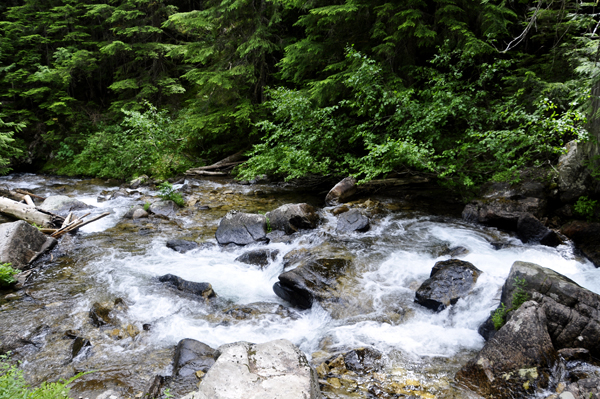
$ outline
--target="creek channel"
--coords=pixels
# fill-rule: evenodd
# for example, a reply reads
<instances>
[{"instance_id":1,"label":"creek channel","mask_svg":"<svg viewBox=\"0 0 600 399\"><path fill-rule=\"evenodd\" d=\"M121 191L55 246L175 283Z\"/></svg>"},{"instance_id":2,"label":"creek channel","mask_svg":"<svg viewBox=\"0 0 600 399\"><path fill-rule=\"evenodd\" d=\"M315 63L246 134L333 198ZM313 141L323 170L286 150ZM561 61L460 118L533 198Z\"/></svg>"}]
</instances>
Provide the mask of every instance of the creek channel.
<instances>
[{"instance_id":1,"label":"creek channel","mask_svg":"<svg viewBox=\"0 0 600 399\"><path fill-rule=\"evenodd\" d=\"M296 344L316 366L335 353L367 346L385 353L385 384L394 384L416 398L464 398L477 396L456 386L454 373L482 348L484 341L476 329L498 305L501 288L514 260L529 261L555 270L596 293L600 293L600 271L567 244L552 248L539 245L524 245L517 237L493 228L468 223L455 216L432 215L400 199L372 197L354 204L372 211L371 229L365 233L339 234L336 230L336 218L323 202L323 196L272 185L240 185L230 181L188 180L183 188L189 205L172 218L123 219L123 215L134 205L158 200L156 191L146 188L130 191L130 195L101 202L97 200L103 190L116 191L118 186L97 179L87 180L18 173L0 178L0 185L28 190L40 196L69 195L95 207L91 216L110 210L110 216L82 228L78 233L63 238L53 252L43 257L23 290L0 296L0 336L17 338L21 344L12 355L21 361L27 380L33 384L70 377L79 372L96 370L73 383L72 397L93 398L110 388L131 399L146 390L156 375L170 375L174 346L183 338L193 338L214 347L236 341L263 342L284 338ZM214 235L220 219L232 208L252 213L268 212L284 204L306 202L320 208L322 222L317 229L292 236L291 242L266 245L280 253L263 269L234 260L253 247L218 247ZM333 313L316 304L309 310L294 310L271 289L284 269L283 255L293 250L306 251L325 257L351 259L351 264L338 279L340 295L345 304ZM460 259L470 262L483 271L470 295L438 314L414 303L415 292L437 261L450 259L449 248L466 247ZM210 303L180 293L158 282L156 277L170 273L195 282L209 282L219 297ZM99 328L91 324L89 312L94 303L112 304L113 325ZM179 238L206 243L184 255L166 247L167 239ZM323 390L327 398L369 397L365 391ZM92 344L73 357L73 336L85 337Z\"/></svg>"}]
</instances>

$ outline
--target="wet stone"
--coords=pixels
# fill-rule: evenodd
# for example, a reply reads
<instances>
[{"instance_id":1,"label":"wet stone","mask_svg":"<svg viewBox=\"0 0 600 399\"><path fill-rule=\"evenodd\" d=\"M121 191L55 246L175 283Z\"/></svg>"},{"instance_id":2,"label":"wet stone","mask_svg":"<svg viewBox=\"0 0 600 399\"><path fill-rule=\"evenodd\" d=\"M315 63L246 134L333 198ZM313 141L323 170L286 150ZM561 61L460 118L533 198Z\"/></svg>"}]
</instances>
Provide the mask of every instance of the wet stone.
<instances>
[{"instance_id":1,"label":"wet stone","mask_svg":"<svg viewBox=\"0 0 600 399\"><path fill-rule=\"evenodd\" d=\"M193 339L182 339L177 345L173 360L173 380L169 385L172 393L176 395L182 395L195 389L198 381L198 373L206 373L214 364L218 354L216 350L201 342Z\"/></svg>"},{"instance_id":2,"label":"wet stone","mask_svg":"<svg viewBox=\"0 0 600 399\"><path fill-rule=\"evenodd\" d=\"M346 233L355 231L362 232L367 231L370 227L369 218L364 215L357 209L353 209L349 211L344 213L339 216L337 225L336 229L337 231Z\"/></svg>"},{"instance_id":3,"label":"wet stone","mask_svg":"<svg viewBox=\"0 0 600 399\"><path fill-rule=\"evenodd\" d=\"M82 354L85 349L86 348L91 347L91 344L89 340L81 337L76 337L74 340L72 347L71 353L72 355L72 359L76 358L78 355Z\"/></svg>"},{"instance_id":4,"label":"wet stone","mask_svg":"<svg viewBox=\"0 0 600 399\"><path fill-rule=\"evenodd\" d=\"M199 245L196 242L179 239L171 239L166 242L166 246L171 249L177 252L181 253L185 253L194 249L198 248Z\"/></svg>"},{"instance_id":5,"label":"wet stone","mask_svg":"<svg viewBox=\"0 0 600 399\"><path fill-rule=\"evenodd\" d=\"M265 216L234 211L229 211L226 216L221 219L216 234L216 238L219 244L224 245L230 244L245 245L260 241L266 241L266 220Z\"/></svg>"},{"instance_id":6,"label":"wet stone","mask_svg":"<svg viewBox=\"0 0 600 399\"><path fill-rule=\"evenodd\" d=\"M235 261L237 261L248 264L263 267L267 266L271 262L275 260L280 250L264 249L256 249L258 250L249 251L236 258Z\"/></svg>"},{"instance_id":7,"label":"wet stone","mask_svg":"<svg viewBox=\"0 0 600 399\"><path fill-rule=\"evenodd\" d=\"M202 282L193 282L185 280L177 276L170 274L159 276L158 280L161 282L166 283L176 288L181 291L195 295L200 296L206 299L216 297L216 293L214 292L210 283Z\"/></svg>"},{"instance_id":8,"label":"wet stone","mask_svg":"<svg viewBox=\"0 0 600 399\"><path fill-rule=\"evenodd\" d=\"M436 263L431 272L430 277L420 286L415 295L415 302L424 306L437 312L444 310L447 307L454 304L461 298L467 295L476 283L477 279L482 272L471 263L459 260L452 259L447 261L441 261Z\"/></svg>"},{"instance_id":9,"label":"wet stone","mask_svg":"<svg viewBox=\"0 0 600 399\"><path fill-rule=\"evenodd\" d=\"M347 369L355 372L359 374L372 373L381 370L383 366L382 357L382 353L374 349L366 347L368 348L359 348L346 353L344 356L344 361Z\"/></svg>"},{"instance_id":10,"label":"wet stone","mask_svg":"<svg viewBox=\"0 0 600 399\"><path fill-rule=\"evenodd\" d=\"M112 324L114 320L110 317L110 313L112 309L105 305L104 305L97 302L93 304L89 313L93 326L100 327L107 324Z\"/></svg>"}]
</instances>

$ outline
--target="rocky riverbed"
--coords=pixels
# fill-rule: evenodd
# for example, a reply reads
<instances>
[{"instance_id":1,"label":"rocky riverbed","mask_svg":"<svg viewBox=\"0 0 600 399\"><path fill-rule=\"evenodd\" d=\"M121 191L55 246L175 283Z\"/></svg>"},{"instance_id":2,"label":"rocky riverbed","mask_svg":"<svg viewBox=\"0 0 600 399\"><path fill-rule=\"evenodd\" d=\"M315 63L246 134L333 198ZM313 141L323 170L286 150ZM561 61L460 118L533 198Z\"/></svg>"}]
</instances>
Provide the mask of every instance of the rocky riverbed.
<instances>
[{"instance_id":1,"label":"rocky riverbed","mask_svg":"<svg viewBox=\"0 0 600 399\"><path fill-rule=\"evenodd\" d=\"M167 389L179 398L195 390L211 366L194 365L193 372L179 378L178 345L184 338L199 341L211 350L239 341L261 344L283 339L292 343L306 357L323 398L479 398L472 385L454 377L486 344L478 330L500 303L503 287L515 261L532 262L555 271L597 294L600 290L600 272L565 238L552 247L507 231L461 219L459 207L439 209L439 205L414 196L363 196L327 206L324 193L268 184L241 185L227 180L185 180L174 186L183 194L187 207L181 208L160 199L154 186L119 187L117 182L58 178L35 175L16 175L0 178L0 185L25 189L41 196L67 195L95 208L79 211L94 214L110 211L111 215L60 239L59 245L36 261L23 287L0 292L0 352L11 352L13 358L21 361L27 379L33 384L70 377L79 372L95 370L74 382L71 396L94 399L101 397L133 398L145 395L164 397ZM599 375L592 360L594 348L588 348L592 353L584 363L564 363L563 371L548 370L546 382L526 389L524 395L543 398L564 393L567 384ZM414 301L427 279L427 288L445 286L450 295L435 298L435 310L424 300ZM428 281L443 274L471 282L463 287ZM222 221L238 219L243 214L252 215L225 228ZM463 269L448 270L447 265L457 265Z\"/></svg>"}]
</instances>

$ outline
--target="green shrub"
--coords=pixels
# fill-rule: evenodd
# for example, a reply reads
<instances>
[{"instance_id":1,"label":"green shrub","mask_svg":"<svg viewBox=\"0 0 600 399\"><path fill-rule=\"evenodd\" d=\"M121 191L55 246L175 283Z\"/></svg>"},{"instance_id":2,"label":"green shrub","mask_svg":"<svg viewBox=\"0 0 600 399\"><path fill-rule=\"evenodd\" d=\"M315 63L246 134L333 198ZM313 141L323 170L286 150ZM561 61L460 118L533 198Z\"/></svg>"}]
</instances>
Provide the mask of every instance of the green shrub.
<instances>
[{"instance_id":1,"label":"green shrub","mask_svg":"<svg viewBox=\"0 0 600 399\"><path fill-rule=\"evenodd\" d=\"M160 194L158 195L164 200L170 200L177 204L178 206L183 207L185 206L185 202L181 194L175 190L171 184L167 182L163 182L159 187Z\"/></svg>"},{"instance_id":2,"label":"green shrub","mask_svg":"<svg viewBox=\"0 0 600 399\"><path fill-rule=\"evenodd\" d=\"M42 383L40 387L36 388L32 388L25 382L22 370L17 367L17 365L10 361L8 355L0 355L0 399L70 399L68 385L86 373L80 373L73 377L65 381L51 383L47 382Z\"/></svg>"},{"instance_id":3,"label":"green shrub","mask_svg":"<svg viewBox=\"0 0 600 399\"><path fill-rule=\"evenodd\" d=\"M147 212L149 209L151 205L149 202L145 202L143 206L143 209Z\"/></svg>"},{"instance_id":4,"label":"green shrub","mask_svg":"<svg viewBox=\"0 0 600 399\"><path fill-rule=\"evenodd\" d=\"M597 200L590 199L586 196L581 196L574 205L574 209L577 214L586 218L590 222L595 219L595 212L597 205Z\"/></svg>"},{"instance_id":5,"label":"green shrub","mask_svg":"<svg viewBox=\"0 0 600 399\"><path fill-rule=\"evenodd\" d=\"M0 264L0 286L7 286L12 284L16 282L16 279L13 277L20 272L20 271L11 267L11 263L3 263L5 264Z\"/></svg>"},{"instance_id":6,"label":"green shrub","mask_svg":"<svg viewBox=\"0 0 600 399\"><path fill-rule=\"evenodd\" d=\"M501 303L499 308L495 310L492 314L492 321L496 330L499 330L506 322L506 315L511 311L516 310L525 302L530 299L530 295L525 291L527 284L525 278L519 279L521 278L515 277L515 282L516 288L512 296L512 305L510 309L507 309L505 304Z\"/></svg>"}]
</instances>

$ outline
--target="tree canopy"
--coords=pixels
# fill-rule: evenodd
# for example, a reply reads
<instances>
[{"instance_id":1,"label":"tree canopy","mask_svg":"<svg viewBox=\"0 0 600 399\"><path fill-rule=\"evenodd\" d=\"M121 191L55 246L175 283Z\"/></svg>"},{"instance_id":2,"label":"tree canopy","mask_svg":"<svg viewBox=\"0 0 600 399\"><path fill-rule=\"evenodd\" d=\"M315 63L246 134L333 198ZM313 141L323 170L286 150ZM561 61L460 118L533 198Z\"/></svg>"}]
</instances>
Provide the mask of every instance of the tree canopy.
<instances>
[{"instance_id":1,"label":"tree canopy","mask_svg":"<svg viewBox=\"0 0 600 399\"><path fill-rule=\"evenodd\" d=\"M266 174L288 179L310 175L354 175L362 181L412 171L428 174L451 186L468 188L489 180L512 180L523 167L536 167L555 162L568 140L587 140L585 126L592 82L598 77L599 16L596 4L570 1L352 0L7 0L0 7L0 169L26 161L51 172L125 178L145 173L164 178L240 150L246 150L250 160L236 170L241 179Z\"/></svg>"}]
</instances>

